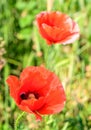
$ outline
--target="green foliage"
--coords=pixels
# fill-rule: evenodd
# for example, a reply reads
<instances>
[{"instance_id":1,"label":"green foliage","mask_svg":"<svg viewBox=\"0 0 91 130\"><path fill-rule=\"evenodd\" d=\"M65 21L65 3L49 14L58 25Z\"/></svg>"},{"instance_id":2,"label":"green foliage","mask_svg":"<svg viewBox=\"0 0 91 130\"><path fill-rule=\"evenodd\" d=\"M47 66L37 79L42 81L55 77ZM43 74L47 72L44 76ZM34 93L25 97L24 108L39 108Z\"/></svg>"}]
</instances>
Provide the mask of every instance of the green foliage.
<instances>
[{"instance_id":1,"label":"green foliage","mask_svg":"<svg viewBox=\"0 0 91 130\"><path fill-rule=\"evenodd\" d=\"M3 47L6 51L3 57L6 59L6 64L0 72L0 130L14 130L14 121L18 116L20 112L16 106L14 101L11 98L9 94L8 87L5 82L6 79L9 74L19 75L22 69L27 66L44 64L58 75L62 81L65 88L66 93L67 97L67 101L64 110L60 113L55 115L47 116L43 117L43 122L37 122L31 114L27 114L24 118L19 125L19 130L50 130L91 130L91 0L54 0L54 2L52 10L58 10L68 14L79 24L80 30L80 39L73 44L69 45L60 45L52 46L52 49L47 50L48 46L45 42L41 37L37 29L35 19L37 14L42 11L46 10L46 0L1 0L0 3L0 38L2 38L5 43L5 47ZM47 57L46 53L50 53Z\"/></svg>"}]
</instances>

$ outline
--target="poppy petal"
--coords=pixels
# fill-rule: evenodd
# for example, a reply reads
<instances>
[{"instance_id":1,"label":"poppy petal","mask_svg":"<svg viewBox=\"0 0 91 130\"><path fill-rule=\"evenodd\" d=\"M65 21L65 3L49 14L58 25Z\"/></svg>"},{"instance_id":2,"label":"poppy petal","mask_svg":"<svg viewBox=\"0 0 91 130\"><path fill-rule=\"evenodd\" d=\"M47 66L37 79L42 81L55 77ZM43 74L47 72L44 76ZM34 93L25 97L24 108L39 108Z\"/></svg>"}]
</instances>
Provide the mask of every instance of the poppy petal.
<instances>
[{"instance_id":1,"label":"poppy petal","mask_svg":"<svg viewBox=\"0 0 91 130\"><path fill-rule=\"evenodd\" d=\"M40 114L36 111L31 111L29 107L28 106L18 105L17 105L20 109L24 111L35 115L37 121L38 120L42 120L42 118Z\"/></svg>"},{"instance_id":2,"label":"poppy petal","mask_svg":"<svg viewBox=\"0 0 91 130\"><path fill-rule=\"evenodd\" d=\"M65 99L64 92L62 89L61 92L58 88L58 90L54 90L54 92L52 89L47 98L47 99L46 103L44 107L42 109L38 110L39 113L44 114L51 114L60 112L63 108L64 107Z\"/></svg>"},{"instance_id":3,"label":"poppy petal","mask_svg":"<svg viewBox=\"0 0 91 130\"><path fill-rule=\"evenodd\" d=\"M28 67L26 69L25 68L21 74L20 78L21 84L22 87L20 88L19 93L24 92L31 91L32 92L36 91L41 95L43 95L47 93L45 92L49 90L49 86L46 84L49 84L49 81L52 77L52 72L51 74L48 70L41 66L42 67L36 67L36 69L35 71L35 67L30 67L32 68Z\"/></svg>"},{"instance_id":4,"label":"poppy petal","mask_svg":"<svg viewBox=\"0 0 91 130\"><path fill-rule=\"evenodd\" d=\"M46 103L43 108L39 109L38 112L42 114L50 114L57 113L61 111L63 109L66 98L65 95L64 90L61 84L60 83L60 82L56 76L55 77L52 81L51 84L50 88L51 87L50 91L46 97Z\"/></svg>"},{"instance_id":5,"label":"poppy petal","mask_svg":"<svg viewBox=\"0 0 91 130\"><path fill-rule=\"evenodd\" d=\"M34 99L22 100L21 105L24 106L28 106L31 111L35 111L43 106L45 102L45 99L42 97L41 97L37 100L38 99Z\"/></svg>"},{"instance_id":6,"label":"poppy petal","mask_svg":"<svg viewBox=\"0 0 91 130\"><path fill-rule=\"evenodd\" d=\"M73 34L69 36L65 39L60 42L63 44L69 44L75 41L79 36L79 34L77 33L73 33Z\"/></svg>"},{"instance_id":7,"label":"poppy petal","mask_svg":"<svg viewBox=\"0 0 91 130\"><path fill-rule=\"evenodd\" d=\"M15 99L16 99L17 93L18 88L19 90L19 79L15 76L11 76L13 75L9 76L7 80L6 81L10 88L10 95Z\"/></svg>"},{"instance_id":8,"label":"poppy petal","mask_svg":"<svg viewBox=\"0 0 91 130\"><path fill-rule=\"evenodd\" d=\"M69 30L65 31L65 27L61 29L57 27L51 27L45 24L42 24L46 34L49 35L50 38L52 33L52 37L53 36L50 41L56 43L54 42L59 42L66 37L69 36L69 31L70 31L72 30L67 31Z\"/></svg>"}]
</instances>

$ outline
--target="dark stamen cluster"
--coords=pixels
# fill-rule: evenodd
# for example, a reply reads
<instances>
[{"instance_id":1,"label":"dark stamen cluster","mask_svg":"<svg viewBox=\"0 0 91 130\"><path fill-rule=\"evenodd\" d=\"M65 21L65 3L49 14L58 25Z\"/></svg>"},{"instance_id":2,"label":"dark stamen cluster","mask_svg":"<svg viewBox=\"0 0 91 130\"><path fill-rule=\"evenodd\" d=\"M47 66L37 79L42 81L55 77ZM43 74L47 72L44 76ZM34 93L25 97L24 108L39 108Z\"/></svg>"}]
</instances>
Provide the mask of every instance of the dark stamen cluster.
<instances>
[{"instance_id":1,"label":"dark stamen cluster","mask_svg":"<svg viewBox=\"0 0 91 130\"><path fill-rule=\"evenodd\" d=\"M20 95L20 98L23 100L25 100L29 98L32 99L30 98L34 98L38 99L39 98L39 94L34 92L35 93L28 93L28 94L24 92L23 91Z\"/></svg>"}]
</instances>

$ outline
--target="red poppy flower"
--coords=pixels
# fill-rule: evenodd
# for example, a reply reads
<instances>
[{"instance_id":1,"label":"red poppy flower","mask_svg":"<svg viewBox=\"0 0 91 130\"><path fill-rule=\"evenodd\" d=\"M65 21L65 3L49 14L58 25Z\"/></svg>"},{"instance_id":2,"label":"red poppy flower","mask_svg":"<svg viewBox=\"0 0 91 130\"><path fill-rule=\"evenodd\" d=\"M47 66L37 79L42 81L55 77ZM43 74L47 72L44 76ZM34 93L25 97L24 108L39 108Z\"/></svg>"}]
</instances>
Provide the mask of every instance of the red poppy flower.
<instances>
[{"instance_id":1,"label":"red poppy flower","mask_svg":"<svg viewBox=\"0 0 91 130\"><path fill-rule=\"evenodd\" d=\"M14 99L18 107L22 110L30 113L34 113L36 115L37 119L41 119L41 115L48 114L52 114L60 112L63 109L65 100L65 95L64 90L61 83L56 75L52 72L51 72L43 67L44 66L39 66L41 67L29 67L25 68L21 74L19 79L15 76L9 76L6 81L8 84L10 88L10 94Z\"/></svg>"},{"instance_id":2,"label":"red poppy flower","mask_svg":"<svg viewBox=\"0 0 91 130\"><path fill-rule=\"evenodd\" d=\"M71 43L75 41L79 36L79 28L76 22L75 22L68 16L67 15L57 11L58 12L41 12L41 13L37 15L36 19L40 33L45 40L46 38L46 40L49 45L58 43L65 44Z\"/></svg>"}]
</instances>

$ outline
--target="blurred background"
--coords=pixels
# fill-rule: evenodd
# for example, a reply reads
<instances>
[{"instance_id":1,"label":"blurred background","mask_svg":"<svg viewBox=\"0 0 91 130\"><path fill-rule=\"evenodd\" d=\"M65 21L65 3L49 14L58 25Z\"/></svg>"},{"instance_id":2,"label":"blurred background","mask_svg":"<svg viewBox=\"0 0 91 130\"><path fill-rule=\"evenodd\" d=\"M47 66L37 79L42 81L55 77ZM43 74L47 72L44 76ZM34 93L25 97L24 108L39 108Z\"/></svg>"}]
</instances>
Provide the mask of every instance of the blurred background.
<instances>
[{"instance_id":1,"label":"blurred background","mask_svg":"<svg viewBox=\"0 0 91 130\"><path fill-rule=\"evenodd\" d=\"M57 74L63 83L65 89L67 101L65 107L61 113L54 115L48 116L44 116L42 122L36 122L35 117L30 114L26 114L19 124L18 129L21 130L91 130L91 0L50 0L50 3L46 0L0 0L0 130L14 130L14 122L18 116L21 111L17 107L15 103L9 94L9 90L7 85L5 81L8 75L11 74L19 76L19 75L23 68L34 65L48 64L52 63L50 69ZM75 20L78 24L80 28L80 38L75 43L67 45L58 45L54 46L49 54L47 62L45 58L46 49L48 46L45 41L40 35L37 28L35 20L37 14L42 11L47 10L48 7L51 10L57 10L63 12L67 14Z\"/></svg>"}]
</instances>

